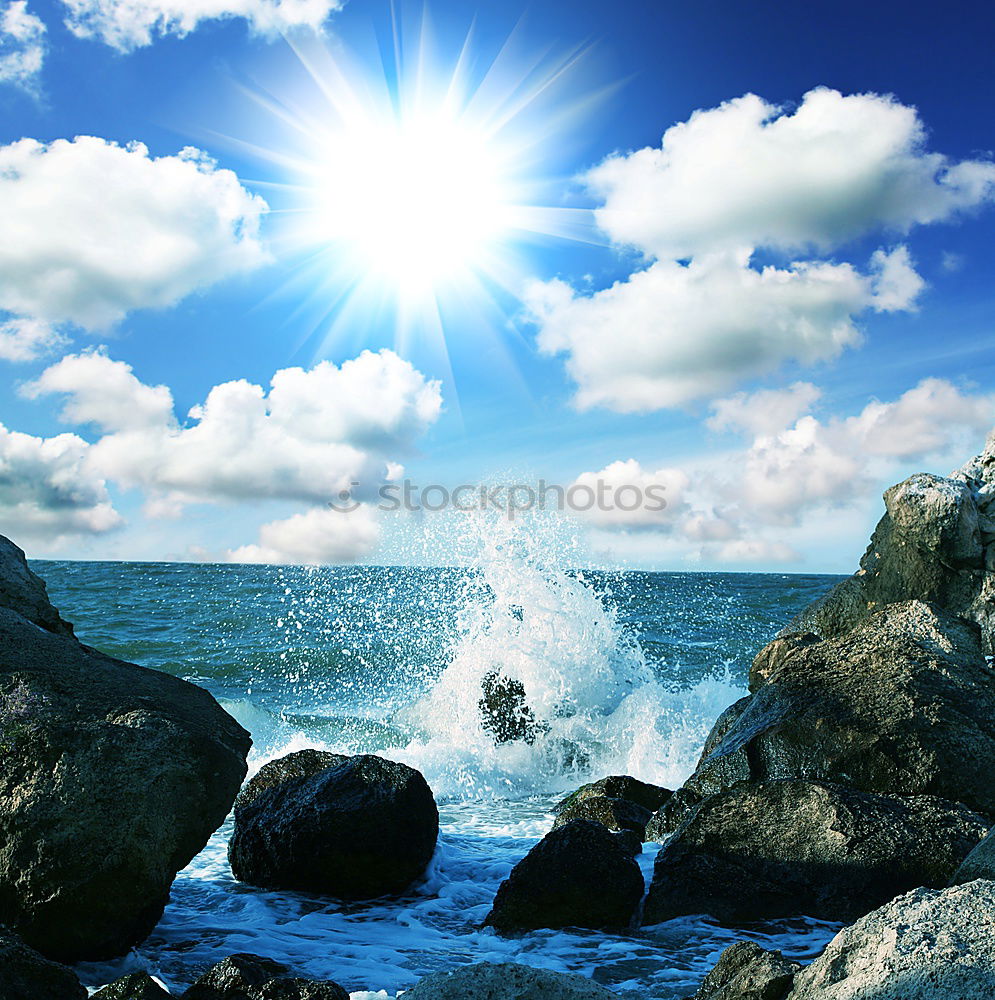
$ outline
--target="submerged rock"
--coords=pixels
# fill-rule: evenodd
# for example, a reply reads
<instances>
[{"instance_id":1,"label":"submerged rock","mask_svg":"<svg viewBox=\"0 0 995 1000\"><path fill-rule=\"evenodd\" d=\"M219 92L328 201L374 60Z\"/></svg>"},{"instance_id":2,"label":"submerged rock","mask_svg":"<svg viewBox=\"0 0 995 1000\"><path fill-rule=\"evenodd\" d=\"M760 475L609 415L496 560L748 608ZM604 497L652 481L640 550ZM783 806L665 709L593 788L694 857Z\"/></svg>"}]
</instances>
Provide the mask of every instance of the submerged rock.
<instances>
[{"instance_id":1,"label":"submerged rock","mask_svg":"<svg viewBox=\"0 0 995 1000\"><path fill-rule=\"evenodd\" d=\"M127 975L102 988L92 995L91 1000L170 1000L170 995L150 976L145 971Z\"/></svg>"},{"instance_id":2,"label":"submerged rock","mask_svg":"<svg viewBox=\"0 0 995 1000\"><path fill-rule=\"evenodd\" d=\"M800 964L787 959L778 951L768 951L751 941L740 941L730 946L723 951L716 965L707 975L696 993L689 1000L783 1000L791 988L795 974L801 969Z\"/></svg>"},{"instance_id":3,"label":"submerged rock","mask_svg":"<svg viewBox=\"0 0 995 1000\"><path fill-rule=\"evenodd\" d=\"M995 831L990 830L983 840L968 854L951 879L950 884L954 885L963 884L978 879L982 879L995 881Z\"/></svg>"},{"instance_id":4,"label":"submerged rock","mask_svg":"<svg viewBox=\"0 0 995 1000\"><path fill-rule=\"evenodd\" d=\"M982 655L977 627L934 606L912 601L883 608L842 638L798 646L781 657L779 667L738 712L731 726L717 739L710 740L708 750L684 788L704 798L740 780L800 778L838 782L866 792L906 795L928 794L963 803L986 815L995 816L995 784L991 780L991 762L995 760L995 674Z\"/></svg>"},{"instance_id":5,"label":"submerged rock","mask_svg":"<svg viewBox=\"0 0 995 1000\"><path fill-rule=\"evenodd\" d=\"M590 1000L616 1000L616 994L580 975L555 972L512 963L489 963L485 962L446 972L435 973L421 980L411 990L404 993L404 1000L505 1000Z\"/></svg>"},{"instance_id":6,"label":"submerged rock","mask_svg":"<svg viewBox=\"0 0 995 1000\"><path fill-rule=\"evenodd\" d=\"M212 967L183 994L183 1000L349 1000L349 995L344 988L332 981L314 981L294 976L286 966L272 960L251 954L235 954Z\"/></svg>"},{"instance_id":7,"label":"submerged rock","mask_svg":"<svg viewBox=\"0 0 995 1000\"><path fill-rule=\"evenodd\" d=\"M241 793L235 805L235 827L229 846L229 861L236 879L263 887L319 893L345 899L361 899L401 893L423 874L433 855L438 835L438 812L431 790L421 774L408 766L371 755L347 757L307 749L265 765Z\"/></svg>"},{"instance_id":8,"label":"submerged rock","mask_svg":"<svg viewBox=\"0 0 995 1000\"><path fill-rule=\"evenodd\" d=\"M107 958L122 954L148 934L162 914L173 878L201 849L226 816L245 773L250 737L207 692L176 677L117 660L81 644L53 621L47 629L10 607L0 607L0 919L44 955L65 961ZM10 550L9 543L0 552L1 578L12 576Z\"/></svg>"},{"instance_id":9,"label":"submerged rock","mask_svg":"<svg viewBox=\"0 0 995 1000\"><path fill-rule=\"evenodd\" d=\"M652 882L644 909L643 924L650 924L689 914L708 913L722 921L734 923L795 915L848 922L917 885L943 886L984 833L988 824L962 805L926 796L904 798L867 794L827 784L798 780L739 784L707 799L657 854Z\"/></svg>"},{"instance_id":10,"label":"submerged rock","mask_svg":"<svg viewBox=\"0 0 995 1000\"><path fill-rule=\"evenodd\" d=\"M995 883L981 880L937 891L922 887L885 905L842 930L813 963L797 975L788 1000L988 1000L995 995L995 938L990 931L995 921Z\"/></svg>"},{"instance_id":11,"label":"submerged rock","mask_svg":"<svg viewBox=\"0 0 995 1000\"><path fill-rule=\"evenodd\" d=\"M598 929L625 927L629 925L643 895L644 884L638 864L610 832L598 823L577 819L549 832L515 867L499 888L485 924L503 932L574 926Z\"/></svg>"},{"instance_id":12,"label":"submerged rock","mask_svg":"<svg viewBox=\"0 0 995 1000\"><path fill-rule=\"evenodd\" d=\"M838 637L887 604L914 599L930 602L975 621L981 628L985 653L992 653L995 640L995 436L989 440L984 453L947 478L920 473L890 488L884 495L886 512L876 527L857 573L804 610L789 626L787 632L812 631L825 638Z\"/></svg>"},{"instance_id":13,"label":"submerged rock","mask_svg":"<svg viewBox=\"0 0 995 1000\"><path fill-rule=\"evenodd\" d=\"M0 926L0 996L5 1000L85 1000L88 992L69 968L46 959L25 944L15 935Z\"/></svg>"},{"instance_id":14,"label":"submerged rock","mask_svg":"<svg viewBox=\"0 0 995 1000\"><path fill-rule=\"evenodd\" d=\"M525 687L519 680L508 677L495 670L485 675L481 682L482 696L478 703L482 726L498 744L519 741L531 744L548 729L546 724L537 719L527 702Z\"/></svg>"}]
</instances>

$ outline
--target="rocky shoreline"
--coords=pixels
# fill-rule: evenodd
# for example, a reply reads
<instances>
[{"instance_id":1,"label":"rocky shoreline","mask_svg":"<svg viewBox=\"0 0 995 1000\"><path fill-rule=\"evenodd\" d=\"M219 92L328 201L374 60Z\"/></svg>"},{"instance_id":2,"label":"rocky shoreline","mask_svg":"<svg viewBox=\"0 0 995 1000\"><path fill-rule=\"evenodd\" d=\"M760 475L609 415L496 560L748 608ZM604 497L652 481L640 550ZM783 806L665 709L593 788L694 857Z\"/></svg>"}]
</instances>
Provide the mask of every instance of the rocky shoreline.
<instances>
[{"instance_id":1,"label":"rocky shoreline","mask_svg":"<svg viewBox=\"0 0 995 1000\"><path fill-rule=\"evenodd\" d=\"M995 801L995 674L989 658L995 646L995 443L949 478L919 474L885 492L886 510L856 573L806 610L755 656L748 693L719 716L692 776L674 792L619 774L585 785L558 805L552 829L515 867L498 891L485 925L504 935L561 927L635 929L702 912L734 927L769 918L808 916L848 924L806 969L747 940L727 948L693 1000L971 1000L995 996L995 946L987 929L995 920ZM347 757L308 749L270 762L243 787L251 738L206 691L174 677L106 656L79 642L14 543L0 536L0 996L5 1000L73 1000L87 995L67 963L121 956L147 936L163 912L173 880L235 807L229 858L233 874L244 884L358 901L402 894L425 873L436 847L440 817L431 790L418 770L372 755ZM519 966L482 963L428 976L405 995L415 1000L486 997L492 1000L606 1000L615 994L589 979ZM302 979L264 956L233 955L204 973L182 996L190 1000L344 1000L347 984ZM482 692L481 711L496 741L526 739L543 727L518 690L494 681ZM102 1000L162 1000L170 995L145 973L133 973L95 993ZM661 843L648 887L634 858L647 840Z\"/></svg>"}]
</instances>

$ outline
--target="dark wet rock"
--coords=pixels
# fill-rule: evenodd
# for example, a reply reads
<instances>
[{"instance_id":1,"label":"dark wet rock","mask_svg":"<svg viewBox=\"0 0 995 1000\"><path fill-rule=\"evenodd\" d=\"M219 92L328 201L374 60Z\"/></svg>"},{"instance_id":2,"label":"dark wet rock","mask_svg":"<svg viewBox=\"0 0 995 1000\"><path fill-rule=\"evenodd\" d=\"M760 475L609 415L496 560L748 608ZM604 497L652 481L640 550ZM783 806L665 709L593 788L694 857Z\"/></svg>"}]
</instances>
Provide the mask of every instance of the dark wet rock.
<instances>
[{"instance_id":1,"label":"dark wet rock","mask_svg":"<svg viewBox=\"0 0 995 1000\"><path fill-rule=\"evenodd\" d=\"M749 690L754 692L768 682L778 671L788 657L792 654L819 642L820 637L810 632L782 635L763 647L753 660L749 676ZM748 697L735 704L740 705L749 701ZM710 751L707 745L706 753Z\"/></svg>"},{"instance_id":2,"label":"dark wet rock","mask_svg":"<svg viewBox=\"0 0 995 1000\"><path fill-rule=\"evenodd\" d=\"M515 867L500 887L485 923L503 932L572 926L592 928L628 927L642 897L644 885L638 864L602 824L576 819L550 832Z\"/></svg>"},{"instance_id":3,"label":"dark wet rock","mask_svg":"<svg viewBox=\"0 0 995 1000\"><path fill-rule=\"evenodd\" d=\"M581 799L564 807L557 816L553 825L554 830L577 818L599 823L611 831L630 831L636 834L641 842L644 838L646 826L652 816L649 810L629 800L602 796Z\"/></svg>"},{"instance_id":4,"label":"dark wet rock","mask_svg":"<svg viewBox=\"0 0 995 1000\"><path fill-rule=\"evenodd\" d=\"M245 773L250 737L207 692L176 677L114 659L81 644L54 625L48 631L10 608L0 607L0 921L13 928L27 943L49 957L65 961L107 958L122 954L145 937L161 916L173 878L200 850L225 819ZM1 575L10 576L11 558L5 558Z\"/></svg>"},{"instance_id":5,"label":"dark wet rock","mask_svg":"<svg viewBox=\"0 0 995 1000\"><path fill-rule=\"evenodd\" d=\"M991 780L991 762L995 760L995 674L981 653L977 626L920 601L889 605L840 638L798 648L785 657L776 673L754 693L720 740L713 744L684 788L703 797L743 780L802 778L838 782L863 791L905 795L928 794L964 803L980 812L995 816L995 784Z\"/></svg>"},{"instance_id":6,"label":"dark wet rock","mask_svg":"<svg viewBox=\"0 0 995 1000\"><path fill-rule=\"evenodd\" d=\"M673 796L652 816L645 830L645 837L647 841L663 842L681 826L692 814L702 800L701 796L686 786L674 792Z\"/></svg>"},{"instance_id":7,"label":"dark wet rock","mask_svg":"<svg viewBox=\"0 0 995 1000\"><path fill-rule=\"evenodd\" d=\"M832 785L800 780L743 783L707 799L658 853L642 923L656 923L679 916L704 912L729 923L802 915L829 920L850 921L917 885L943 886L986 831L986 821L962 805L926 796L906 797L872 795Z\"/></svg>"},{"instance_id":8,"label":"dark wet rock","mask_svg":"<svg viewBox=\"0 0 995 1000\"><path fill-rule=\"evenodd\" d=\"M490 671L481 681L482 696L478 703L483 728L498 744L519 741L531 744L548 729L547 725L537 718L527 702L524 685L517 679L507 677L498 671Z\"/></svg>"},{"instance_id":9,"label":"dark wet rock","mask_svg":"<svg viewBox=\"0 0 995 1000\"><path fill-rule=\"evenodd\" d=\"M715 967L708 973L697 992L689 1000L783 1000L791 988L794 976L801 968L799 963L787 959L778 951L768 951L751 941L740 941L730 946L723 951Z\"/></svg>"},{"instance_id":10,"label":"dark wet rock","mask_svg":"<svg viewBox=\"0 0 995 1000\"><path fill-rule=\"evenodd\" d=\"M0 926L0 996L5 1000L85 1000L87 993L73 971L64 966L48 960L26 945L15 935Z\"/></svg>"},{"instance_id":11,"label":"dark wet rock","mask_svg":"<svg viewBox=\"0 0 995 1000\"><path fill-rule=\"evenodd\" d=\"M286 966L272 960L251 954L237 954L229 957L211 968L183 994L183 1000L349 1000L349 995L344 988L332 981L314 981L294 976Z\"/></svg>"},{"instance_id":12,"label":"dark wet rock","mask_svg":"<svg viewBox=\"0 0 995 1000\"><path fill-rule=\"evenodd\" d=\"M616 994L580 975L555 972L512 963L488 963L484 962L447 972L435 973L423 979L404 995L404 1000L500 1000L595 1000L615 1000Z\"/></svg>"},{"instance_id":13,"label":"dark wet rock","mask_svg":"<svg viewBox=\"0 0 995 1000\"><path fill-rule=\"evenodd\" d=\"M29 568L23 551L9 539L0 534L0 607L14 611L27 620L52 633L72 637L73 626L61 618L58 611L49 600L45 582Z\"/></svg>"},{"instance_id":14,"label":"dark wet rock","mask_svg":"<svg viewBox=\"0 0 995 1000\"><path fill-rule=\"evenodd\" d=\"M235 829L229 845L229 860L236 879L263 887L311 892L346 899L362 899L401 893L423 874L433 855L438 835L438 812L431 790L421 774L408 766L371 755L349 757L304 750L264 766L235 802Z\"/></svg>"},{"instance_id":15,"label":"dark wet rock","mask_svg":"<svg viewBox=\"0 0 995 1000\"><path fill-rule=\"evenodd\" d=\"M127 975L102 988L92 995L91 1000L170 1000L170 995L144 971Z\"/></svg>"},{"instance_id":16,"label":"dark wet rock","mask_svg":"<svg viewBox=\"0 0 995 1000\"><path fill-rule=\"evenodd\" d=\"M825 638L838 637L887 604L914 599L930 602L977 622L982 629L984 650L991 654L995 635L995 437L991 438L984 453L947 478L920 472L884 493L886 511L873 534L857 573L802 612L785 631L812 631Z\"/></svg>"},{"instance_id":17,"label":"dark wet rock","mask_svg":"<svg viewBox=\"0 0 995 1000\"><path fill-rule=\"evenodd\" d=\"M553 811L558 816L584 799L603 797L627 800L653 813L660 808L670 797L672 793L669 789L639 780L628 775L612 775L584 785L561 801Z\"/></svg>"},{"instance_id":18,"label":"dark wet rock","mask_svg":"<svg viewBox=\"0 0 995 1000\"><path fill-rule=\"evenodd\" d=\"M613 831L612 835L617 845L628 855L632 857L636 857L642 853L643 845L643 841L639 834L631 830L622 830L618 831Z\"/></svg>"},{"instance_id":19,"label":"dark wet rock","mask_svg":"<svg viewBox=\"0 0 995 1000\"><path fill-rule=\"evenodd\" d=\"M797 975L788 1000L990 1000L995 994L995 937L991 930L995 922L995 882L981 880L937 891L921 887L870 913L842 931L831 941L823 953Z\"/></svg>"},{"instance_id":20,"label":"dark wet rock","mask_svg":"<svg viewBox=\"0 0 995 1000\"><path fill-rule=\"evenodd\" d=\"M954 885L963 884L978 879L995 881L995 830L990 830L983 840L968 854L951 879L950 884Z\"/></svg>"}]
</instances>

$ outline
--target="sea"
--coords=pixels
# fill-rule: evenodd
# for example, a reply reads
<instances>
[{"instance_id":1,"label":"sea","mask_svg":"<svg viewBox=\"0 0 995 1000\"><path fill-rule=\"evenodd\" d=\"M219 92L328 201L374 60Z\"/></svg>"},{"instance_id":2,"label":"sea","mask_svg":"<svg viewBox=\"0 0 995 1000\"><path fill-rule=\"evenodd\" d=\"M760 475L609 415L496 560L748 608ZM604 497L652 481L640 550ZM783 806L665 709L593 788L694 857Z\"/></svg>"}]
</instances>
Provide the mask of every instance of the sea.
<instances>
[{"instance_id":1,"label":"sea","mask_svg":"<svg viewBox=\"0 0 995 1000\"><path fill-rule=\"evenodd\" d=\"M839 925L803 918L726 928L705 914L617 934L570 928L503 937L482 926L500 882L551 827L554 804L580 784L610 774L627 774L675 789L693 771L708 731L721 710L745 693L751 658L790 618L839 579L823 575L580 570L570 549L519 526L481 533L476 551L452 568L369 566L312 567L134 562L34 561L53 601L84 642L117 657L180 676L209 690L253 736L250 774L269 760L306 747L383 755L420 769L433 789L441 813L439 848L424 878L401 898L353 904L299 893L265 891L234 881L226 859L231 818L176 880L164 916L149 938L123 959L76 967L90 992L128 972L146 969L177 996L207 967L233 953L253 953L281 961L301 977L336 980L357 1000L393 1000L430 972L482 961L519 963L589 976L627 1000L670 1000L691 995L726 945L747 937L806 963L821 951ZM496 744L480 723L478 703L483 676L497 668L523 682L530 706L549 728L535 743ZM639 860L648 886L658 845L647 844Z\"/></svg>"}]
</instances>

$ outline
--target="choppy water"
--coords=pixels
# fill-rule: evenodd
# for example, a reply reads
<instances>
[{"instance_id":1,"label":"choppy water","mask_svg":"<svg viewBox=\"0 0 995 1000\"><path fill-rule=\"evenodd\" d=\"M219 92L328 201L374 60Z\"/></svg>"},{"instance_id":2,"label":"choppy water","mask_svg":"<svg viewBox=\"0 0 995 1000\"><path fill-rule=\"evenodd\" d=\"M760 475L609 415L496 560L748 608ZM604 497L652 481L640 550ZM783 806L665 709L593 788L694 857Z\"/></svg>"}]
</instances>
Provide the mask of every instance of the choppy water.
<instances>
[{"instance_id":1,"label":"choppy water","mask_svg":"<svg viewBox=\"0 0 995 1000\"><path fill-rule=\"evenodd\" d=\"M748 935L804 960L819 952L836 927L804 919L730 931L703 917L676 920L633 934L545 930L506 940L480 928L500 881L551 825L550 809L566 789L608 773L627 773L674 788L692 770L708 729L721 709L744 692L751 655L792 615L836 580L818 575L578 573L563 570L541 535L484 532L474 567L456 570L362 567L322 569L151 563L36 562L54 600L85 642L116 656L182 676L209 689L254 736L251 767L308 744L345 752L378 752L422 769L439 800L442 824L439 848L426 879L400 901L346 905L300 895L266 892L234 883L226 863L227 824L175 882L171 902L156 932L135 953L116 963L80 967L82 979L94 988L132 969L146 968L179 994L205 967L234 952L255 952L286 963L301 975L338 980L358 998L393 998L427 972L467 962L509 960L587 974L633 1000L667 1000L692 993L725 944ZM529 702L551 727L536 744L496 747L481 727L477 709L481 678L496 666L524 683ZM648 848L641 860L648 883L654 851Z\"/></svg>"}]
</instances>

